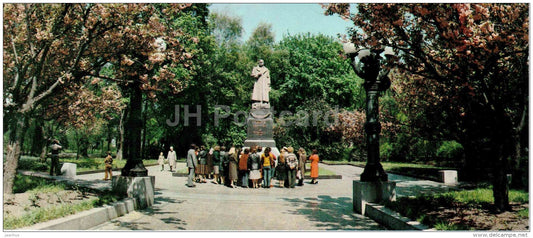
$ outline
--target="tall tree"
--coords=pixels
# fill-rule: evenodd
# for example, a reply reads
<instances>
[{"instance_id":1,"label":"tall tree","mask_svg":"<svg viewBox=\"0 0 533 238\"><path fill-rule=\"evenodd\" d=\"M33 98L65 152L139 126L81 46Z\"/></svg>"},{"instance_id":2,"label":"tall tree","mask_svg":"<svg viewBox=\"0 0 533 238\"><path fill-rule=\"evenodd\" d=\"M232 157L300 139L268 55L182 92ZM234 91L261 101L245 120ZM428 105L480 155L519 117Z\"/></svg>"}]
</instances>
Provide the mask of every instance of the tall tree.
<instances>
[{"instance_id":1,"label":"tall tree","mask_svg":"<svg viewBox=\"0 0 533 238\"><path fill-rule=\"evenodd\" d=\"M244 30L242 26L242 18L230 16L222 13L215 12L210 14L209 19L211 26L212 30L212 34L215 38L215 40L219 46L227 46L239 44Z\"/></svg>"},{"instance_id":2,"label":"tall tree","mask_svg":"<svg viewBox=\"0 0 533 238\"><path fill-rule=\"evenodd\" d=\"M275 43L275 37L274 33L272 29L272 25L267 23L261 22L254 30L249 38L246 43L249 48L250 52L249 52L252 59L256 61L260 59L264 59L266 64L267 63L272 53L273 47Z\"/></svg>"},{"instance_id":3,"label":"tall tree","mask_svg":"<svg viewBox=\"0 0 533 238\"><path fill-rule=\"evenodd\" d=\"M517 159L516 145L521 143L527 123L528 107L528 84L529 8L528 4L357 4L357 13L350 14L349 4L328 4L326 13L339 15L354 22L351 41L359 46L369 48L385 46L393 47L401 59L396 62L396 66L414 80L434 80L446 86L447 90L443 92L459 110L451 113L458 113L463 125L463 138L469 142L467 147L483 155L492 168L493 190L496 208L501 211L509 208L507 182L508 158Z\"/></svg>"},{"instance_id":4,"label":"tall tree","mask_svg":"<svg viewBox=\"0 0 533 238\"><path fill-rule=\"evenodd\" d=\"M139 68L151 69L164 62L175 64L183 63L190 56L184 52L177 37L182 32L172 29L165 19L175 14L188 6L184 4L172 4L160 11L149 4L4 4L4 93L4 121L9 132L6 161L4 165L4 193L11 194L21 149L22 133L26 127L29 114L34 108L42 104L43 99L54 96L54 92L59 88L67 86L72 82L84 81L96 77L155 90L160 85L167 85L179 91L182 86L181 79L173 77L173 73L166 69L160 70L157 75L148 76ZM114 77L100 75L101 68L109 63L116 67ZM160 54L152 54L158 49L154 42L160 36L167 44L166 50ZM150 58L141 65L136 61L139 56Z\"/></svg>"}]
</instances>

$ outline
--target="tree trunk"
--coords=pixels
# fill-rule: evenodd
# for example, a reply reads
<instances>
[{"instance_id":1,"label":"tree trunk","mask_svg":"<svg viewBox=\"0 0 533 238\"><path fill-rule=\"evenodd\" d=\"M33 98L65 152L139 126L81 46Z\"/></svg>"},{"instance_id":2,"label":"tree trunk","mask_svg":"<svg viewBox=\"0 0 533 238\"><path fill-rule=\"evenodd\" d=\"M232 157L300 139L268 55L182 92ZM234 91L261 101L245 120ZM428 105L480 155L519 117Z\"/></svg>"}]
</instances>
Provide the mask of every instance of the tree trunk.
<instances>
[{"instance_id":1,"label":"tree trunk","mask_svg":"<svg viewBox=\"0 0 533 238\"><path fill-rule=\"evenodd\" d=\"M141 154L141 144L142 118L142 92L138 81L135 81L130 96L130 111L126 121L125 140L125 150L127 153L127 160L126 164L122 170L122 176L147 176L147 171L143 164Z\"/></svg>"},{"instance_id":2,"label":"tree trunk","mask_svg":"<svg viewBox=\"0 0 533 238\"><path fill-rule=\"evenodd\" d=\"M141 157L144 161L145 157L146 151L146 134L147 130L146 125L146 111L147 113L146 107L147 105L146 100L143 104L142 111L142 118L141 116L142 123L141 121L142 125L141 136L142 136L141 143L141 148L140 153Z\"/></svg>"},{"instance_id":3,"label":"tree trunk","mask_svg":"<svg viewBox=\"0 0 533 238\"><path fill-rule=\"evenodd\" d=\"M3 187L4 194L13 194L13 187L19 160L20 159L22 143L22 135L25 130L27 125L27 121L25 119L25 115L19 114L14 117L13 122L8 126L10 130L10 135L7 147L7 151L6 160L3 168L4 170L3 175L4 179L3 183Z\"/></svg>"},{"instance_id":4,"label":"tree trunk","mask_svg":"<svg viewBox=\"0 0 533 238\"><path fill-rule=\"evenodd\" d=\"M492 180L493 188L494 204L497 212L503 212L509 210L509 200L508 196L509 190L509 185L507 177L507 159L504 155L505 153L501 154L501 153L497 156L496 161L493 165L493 182Z\"/></svg>"},{"instance_id":5,"label":"tree trunk","mask_svg":"<svg viewBox=\"0 0 533 238\"><path fill-rule=\"evenodd\" d=\"M127 113L127 109L124 109L121 113L121 115L119 123L119 140L117 143L117 153L116 158L117 160L121 160L123 159L124 141L124 123L125 117Z\"/></svg>"},{"instance_id":6,"label":"tree trunk","mask_svg":"<svg viewBox=\"0 0 533 238\"><path fill-rule=\"evenodd\" d=\"M111 146L112 134L111 126L109 123L107 126L107 136L106 140L107 146L107 151L111 151L110 144Z\"/></svg>"},{"instance_id":7,"label":"tree trunk","mask_svg":"<svg viewBox=\"0 0 533 238\"><path fill-rule=\"evenodd\" d=\"M508 158L513 154L514 143L513 128L512 124L509 118L505 116L504 112L494 115L495 121L493 132L492 145L493 151L491 156L493 156L493 176L492 180L493 188L494 204L497 212L503 212L509 210L509 185L507 175L509 171L509 162Z\"/></svg>"},{"instance_id":8,"label":"tree trunk","mask_svg":"<svg viewBox=\"0 0 533 238\"><path fill-rule=\"evenodd\" d=\"M84 158L88 158L89 142L87 137L85 133L82 133L79 140L80 150L79 149L81 157Z\"/></svg>"}]
</instances>

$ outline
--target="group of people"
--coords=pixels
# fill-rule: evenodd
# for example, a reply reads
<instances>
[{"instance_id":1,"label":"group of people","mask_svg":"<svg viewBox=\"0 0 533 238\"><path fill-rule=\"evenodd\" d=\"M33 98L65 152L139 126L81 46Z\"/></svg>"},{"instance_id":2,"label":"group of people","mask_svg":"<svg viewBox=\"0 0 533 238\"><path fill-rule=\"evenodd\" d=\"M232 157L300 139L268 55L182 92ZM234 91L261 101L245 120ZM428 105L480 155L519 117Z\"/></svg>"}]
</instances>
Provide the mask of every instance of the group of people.
<instances>
[{"instance_id":1,"label":"group of people","mask_svg":"<svg viewBox=\"0 0 533 238\"><path fill-rule=\"evenodd\" d=\"M273 180L278 180L278 187L284 187L293 188L297 185L303 187L307 161L311 161L311 168L310 175L312 180L311 184L318 184L318 167L319 157L316 149L312 150L312 155L308 157L306 151L301 147L295 154L294 147L283 147L278 157L275 156L270 147L253 146L249 148L237 148L233 146L227 150L226 146L216 146L208 150L203 146L198 147L192 143L187 154L187 166L189 170L189 174L187 186L191 187L195 187L193 181L197 183L206 183L207 179L211 179L214 184L222 184L234 188L238 186L246 188L270 188L274 186ZM167 155L167 159L171 170L176 167L176 154L172 146ZM158 160L162 170L164 170L165 158L162 152Z\"/></svg>"}]
</instances>

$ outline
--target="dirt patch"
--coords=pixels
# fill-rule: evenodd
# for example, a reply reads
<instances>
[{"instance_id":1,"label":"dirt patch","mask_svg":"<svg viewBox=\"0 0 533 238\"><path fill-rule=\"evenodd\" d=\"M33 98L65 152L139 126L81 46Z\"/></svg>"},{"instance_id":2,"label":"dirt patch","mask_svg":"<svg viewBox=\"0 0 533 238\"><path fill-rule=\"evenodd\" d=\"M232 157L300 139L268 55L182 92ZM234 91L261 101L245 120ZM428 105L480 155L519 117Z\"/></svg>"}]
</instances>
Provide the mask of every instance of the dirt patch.
<instances>
[{"instance_id":1,"label":"dirt patch","mask_svg":"<svg viewBox=\"0 0 533 238\"><path fill-rule=\"evenodd\" d=\"M20 217L38 208L45 208L67 204L76 204L93 199L97 198L97 194L89 192L83 192L75 190L61 190L63 191L40 193L31 192L19 193L12 195L9 197L4 197L4 202L3 206L4 212L4 216L9 215L17 217Z\"/></svg>"},{"instance_id":2,"label":"dirt patch","mask_svg":"<svg viewBox=\"0 0 533 238\"><path fill-rule=\"evenodd\" d=\"M518 212L529 208L529 204L512 203L511 206L512 210L501 213L493 213L490 208L465 206L464 204L458 204L453 208L439 208L426 214L447 221L451 224L457 225L460 229L489 230L502 230L525 231L529 230L529 218L526 216L520 216Z\"/></svg>"}]
</instances>

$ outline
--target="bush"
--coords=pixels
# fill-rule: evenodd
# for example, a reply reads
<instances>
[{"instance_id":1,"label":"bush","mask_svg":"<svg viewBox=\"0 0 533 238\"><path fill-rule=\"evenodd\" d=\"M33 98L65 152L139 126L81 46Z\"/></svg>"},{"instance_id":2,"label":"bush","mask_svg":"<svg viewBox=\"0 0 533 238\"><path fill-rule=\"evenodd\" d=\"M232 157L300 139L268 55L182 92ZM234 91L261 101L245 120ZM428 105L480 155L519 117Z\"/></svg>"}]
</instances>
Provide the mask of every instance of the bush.
<instances>
[{"instance_id":1,"label":"bush","mask_svg":"<svg viewBox=\"0 0 533 238\"><path fill-rule=\"evenodd\" d=\"M410 153L410 157L414 159L416 161L422 161L426 162L431 160L435 157L436 147L435 143L432 142L424 139L416 138L414 142L411 147Z\"/></svg>"},{"instance_id":2,"label":"bush","mask_svg":"<svg viewBox=\"0 0 533 238\"><path fill-rule=\"evenodd\" d=\"M394 150L393 146L391 143L385 142L380 145L380 157L382 161L386 161L391 160L389 159L393 156Z\"/></svg>"},{"instance_id":3,"label":"bush","mask_svg":"<svg viewBox=\"0 0 533 238\"><path fill-rule=\"evenodd\" d=\"M437 154L436 152L437 157L449 160L454 160L458 158L462 155L464 149L462 145L456 141L444 141L437 150Z\"/></svg>"},{"instance_id":4,"label":"bush","mask_svg":"<svg viewBox=\"0 0 533 238\"><path fill-rule=\"evenodd\" d=\"M29 190L36 189L48 186L56 183L52 182L54 181L47 180L43 178L29 176L17 174L15 177L13 188L13 192L16 193L23 193Z\"/></svg>"}]
</instances>

